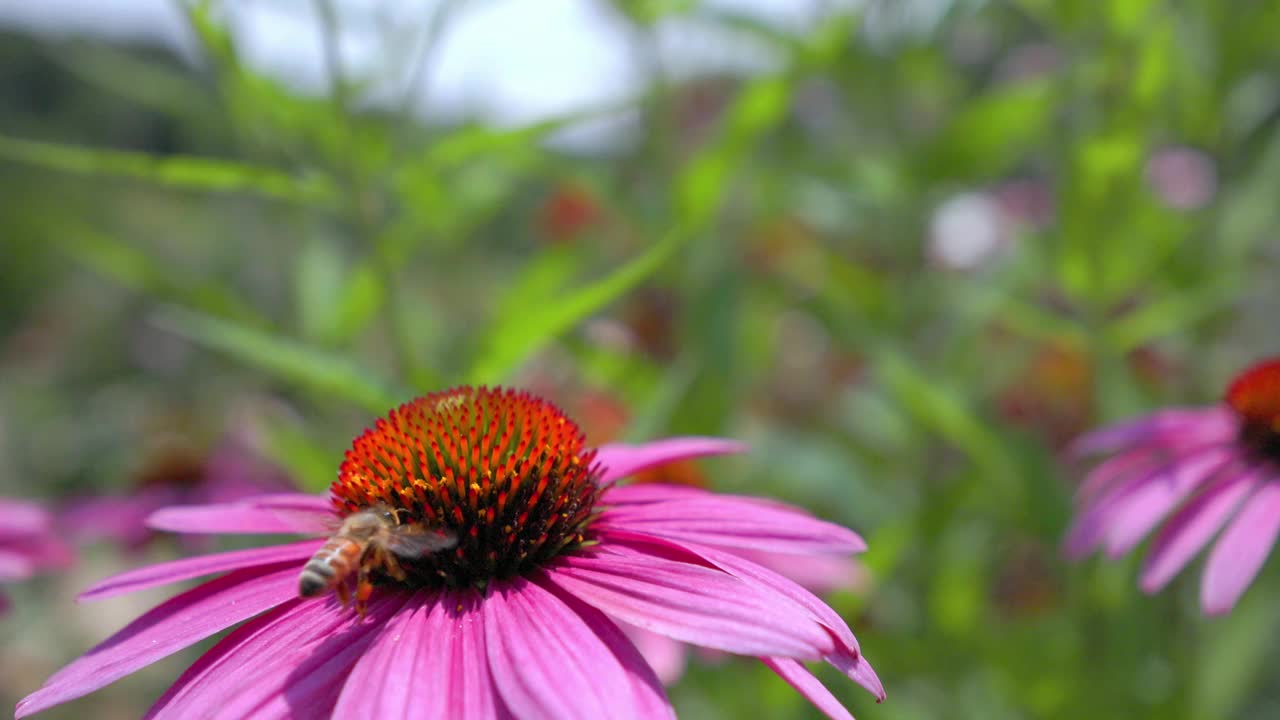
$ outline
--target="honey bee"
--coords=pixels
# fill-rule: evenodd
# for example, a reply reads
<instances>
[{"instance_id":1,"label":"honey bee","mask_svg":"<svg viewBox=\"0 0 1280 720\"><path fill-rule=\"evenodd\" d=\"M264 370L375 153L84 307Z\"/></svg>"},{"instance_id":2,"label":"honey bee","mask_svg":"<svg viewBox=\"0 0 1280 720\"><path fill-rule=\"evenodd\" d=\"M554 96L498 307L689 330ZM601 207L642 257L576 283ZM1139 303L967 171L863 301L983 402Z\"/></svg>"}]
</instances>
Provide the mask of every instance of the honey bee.
<instances>
[{"instance_id":1,"label":"honey bee","mask_svg":"<svg viewBox=\"0 0 1280 720\"><path fill-rule=\"evenodd\" d=\"M299 578L299 596L306 598L316 597L334 589L345 607L350 601L347 581L354 571L357 580L355 596L357 612L362 616L373 587L369 574L378 569L394 579L403 581L406 575L397 558L412 559L453 547L457 542L456 536L447 531L429 529L419 523L402 523L399 514L405 510L376 505L347 516L328 540L305 565Z\"/></svg>"}]
</instances>

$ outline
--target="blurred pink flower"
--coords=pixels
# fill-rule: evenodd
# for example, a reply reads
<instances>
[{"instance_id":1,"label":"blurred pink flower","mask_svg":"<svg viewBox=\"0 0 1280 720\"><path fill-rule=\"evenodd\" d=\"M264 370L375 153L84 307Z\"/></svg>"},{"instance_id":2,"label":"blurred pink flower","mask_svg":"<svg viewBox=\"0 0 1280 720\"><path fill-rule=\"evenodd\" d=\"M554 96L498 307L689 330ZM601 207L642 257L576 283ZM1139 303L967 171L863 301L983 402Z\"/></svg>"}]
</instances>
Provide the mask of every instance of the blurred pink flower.
<instances>
[{"instance_id":1,"label":"blurred pink flower","mask_svg":"<svg viewBox=\"0 0 1280 720\"><path fill-rule=\"evenodd\" d=\"M37 504L25 501L0 498L0 583L26 579L43 570L61 568L70 564L72 557L70 551L54 534L54 524L51 515ZM0 615L8 610L8 599L0 593Z\"/></svg>"},{"instance_id":2,"label":"blurred pink flower","mask_svg":"<svg viewBox=\"0 0 1280 720\"><path fill-rule=\"evenodd\" d=\"M154 457L137 478L136 488L128 495L81 498L69 501L59 514L59 522L72 538L79 540L108 540L119 543L129 549L139 549L157 537L157 533L146 525L146 518L162 508L179 505L227 503L255 495L293 491L295 487L282 470L255 453L246 441L229 435L207 454L175 448ZM192 548L201 548L203 544L195 541Z\"/></svg>"},{"instance_id":3,"label":"blurred pink flower","mask_svg":"<svg viewBox=\"0 0 1280 720\"><path fill-rule=\"evenodd\" d=\"M323 544L318 540L210 555L151 566L105 580L84 594L86 598L109 596L215 573L226 573L162 604L60 671L18 705L16 716L24 717L83 695L245 620L202 657L160 698L147 717L536 718L671 718L674 713L653 671L615 623L622 621L699 646L757 657L831 718L852 717L800 662L825 659L882 700L884 690L843 619L809 592L737 552L763 550L801 555L851 553L864 548L857 534L776 502L665 485L616 486L617 480L663 462L744 450L740 443L710 438L675 438L638 446L612 445L586 450L578 427L547 402L513 391L461 388L405 403L356 440L328 497L276 494L218 506L168 508L151 517L152 527L189 533L322 532L337 516L382 505L409 516L403 521L453 533L457 547L433 554L397 559L400 581L383 565L355 584L370 591L364 617L343 608L332 595L319 600L298 598L300 568Z\"/></svg>"},{"instance_id":4,"label":"blurred pink flower","mask_svg":"<svg viewBox=\"0 0 1280 720\"><path fill-rule=\"evenodd\" d=\"M1279 357L1251 367L1233 381L1222 404L1208 407L1170 409L1096 431L1077 440L1076 451L1087 454L1113 453L1088 474L1077 495L1080 511L1066 537L1065 548L1069 556L1080 557L1102 545L1111 559L1127 554L1149 533L1159 527L1145 559L1140 584L1145 593L1158 592L1202 550L1213 542L1201 581L1201 603L1205 614L1220 614L1229 611L1252 582L1272 548L1280 529L1280 363Z\"/></svg>"},{"instance_id":5,"label":"blurred pink flower","mask_svg":"<svg viewBox=\"0 0 1280 720\"><path fill-rule=\"evenodd\" d=\"M1150 156L1145 169L1146 178L1152 189L1165 205L1176 210L1198 210L1211 202L1216 194L1218 184L1216 167L1211 157L1205 152L1185 146L1161 148Z\"/></svg>"}]
</instances>

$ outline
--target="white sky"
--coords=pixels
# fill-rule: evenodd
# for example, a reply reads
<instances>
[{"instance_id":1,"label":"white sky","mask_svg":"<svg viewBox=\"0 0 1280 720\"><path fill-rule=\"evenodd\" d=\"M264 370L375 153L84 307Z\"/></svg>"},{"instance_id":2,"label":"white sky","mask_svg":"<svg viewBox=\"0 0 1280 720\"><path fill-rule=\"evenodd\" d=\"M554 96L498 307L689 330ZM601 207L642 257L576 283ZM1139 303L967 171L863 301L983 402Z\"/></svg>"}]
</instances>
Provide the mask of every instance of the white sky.
<instances>
[{"instance_id":1,"label":"white sky","mask_svg":"<svg viewBox=\"0 0 1280 720\"><path fill-rule=\"evenodd\" d=\"M647 69L635 62L636 44L628 28L607 3L597 0L476 0L466 3L447 28L418 90L419 110L441 116L478 115L500 125L521 124L627 99L645 85ZM88 35L119 40L138 40L167 45L193 58L193 42L173 0L0 0L0 24L55 35ZM224 0L228 23L243 58L249 65L307 91L321 92L327 87L322 42L312 0ZM341 16L341 45L344 64L350 73L386 79L391 85L374 91L374 96L397 97L409 81L405 46L416 41L441 0L335 0ZM712 69L754 69L771 64L767 48L742 35L732 35L692 20L669 20L659 26L659 48L666 69L677 74ZM820 17L823 8L850 4L820 0L705 0L701 6L745 13L791 31L802 31ZM387 38L399 38L400 48L388 45ZM593 139L586 135L578 139L589 146Z\"/></svg>"}]
</instances>

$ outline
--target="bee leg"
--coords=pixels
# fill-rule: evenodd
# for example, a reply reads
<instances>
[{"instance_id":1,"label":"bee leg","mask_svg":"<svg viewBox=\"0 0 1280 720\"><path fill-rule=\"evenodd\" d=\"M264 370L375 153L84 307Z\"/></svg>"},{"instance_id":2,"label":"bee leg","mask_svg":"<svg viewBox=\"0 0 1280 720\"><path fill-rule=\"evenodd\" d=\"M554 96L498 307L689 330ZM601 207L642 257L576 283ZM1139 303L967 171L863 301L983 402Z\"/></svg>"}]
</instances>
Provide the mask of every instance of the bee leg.
<instances>
[{"instance_id":1,"label":"bee leg","mask_svg":"<svg viewBox=\"0 0 1280 720\"><path fill-rule=\"evenodd\" d=\"M393 554L388 552L382 554L383 566L384 571L394 579L403 582L406 578L406 574L395 558Z\"/></svg>"},{"instance_id":2,"label":"bee leg","mask_svg":"<svg viewBox=\"0 0 1280 720\"><path fill-rule=\"evenodd\" d=\"M373 590L373 585L363 573L357 585L356 594L356 611L362 620L365 616L367 604Z\"/></svg>"},{"instance_id":3,"label":"bee leg","mask_svg":"<svg viewBox=\"0 0 1280 720\"><path fill-rule=\"evenodd\" d=\"M335 589L342 606L345 607L349 605L351 599L347 581L344 579L336 584Z\"/></svg>"}]
</instances>

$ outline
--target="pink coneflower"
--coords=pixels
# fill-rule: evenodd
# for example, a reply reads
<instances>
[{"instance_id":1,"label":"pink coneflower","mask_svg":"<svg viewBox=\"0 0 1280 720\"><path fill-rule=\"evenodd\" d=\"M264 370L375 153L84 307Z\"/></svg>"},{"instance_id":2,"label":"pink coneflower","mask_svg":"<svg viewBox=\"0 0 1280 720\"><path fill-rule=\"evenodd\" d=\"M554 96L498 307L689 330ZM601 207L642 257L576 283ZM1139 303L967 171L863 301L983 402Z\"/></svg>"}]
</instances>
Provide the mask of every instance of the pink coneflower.
<instances>
[{"instance_id":1,"label":"pink coneflower","mask_svg":"<svg viewBox=\"0 0 1280 720\"><path fill-rule=\"evenodd\" d=\"M737 442L704 438L675 438L639 446L611 445L589 450L577 426L545 400L509 390L458 388L403 404L355 440L327 497L278 495L218 506L170 508L152 517L154 527L191 533L324 532L336 519L379 507L400 526L456 537L455 546L431 554L397 556L395 566L369 562L354 587L357 598L368 595L362 615L341 604L333 593L316 600L299 598L299 571L323 543L318 540L204 556L143 568L99 583L84 596L103 597L215 573L226 573L162 604L60 671L16 707L19 718L83 695L247 619L198 660L154 705L148 717L535 718L673 717L655 674L614 622L622 621L699 646L758 657L833 719L851 716L800 662L826 660L881 699L884 691L845 622L809 592L734 551L763 549L796 554L854 552L863 546L857 534L771 501L661 485L616 486L615 481L646 467L681 458L741 451Z\"/></svg>"},{"instance_id":2,"label":"pink coneflower","mask_svg":"<svg viewBox=\"0 0 1280 720\"><path fill-rule=\"evenodd\" d=\"M1127 553L1159 525L1144 562L1140 587L1149 594L1162 588L1216 537L1201 580L1201 604L1207 615L1229 612L1260 570L1280 531L1280 357L1251 367L1232 381L1223 404L1208 407L1170 409L1097 431L1079 439L1075 447L1084 454L1114 453L1094 468L1079 489L1080 512L1065 540L1068 554L1079 557L1102 545L1113 559Z\"/></svg>"},{"instance_id":3,"label":"pink coneflower","mask_svg":"<svg viewBox=\"0 0 1280 720\"><path fill-rule=\"evenodd\" d=\"M157 533L146 525L146 518L160 509L176 505L213 504L226 503L261 494L287 492L295 489L284 472L255 453L244 440L229 434L208 453L183 445L174 445L154 454L135 476L134 489L126 495L83 498L70 501L59 515L60 523L73 538L80 540L111 540L132 550L141 548L157 537Z\"/></svg>"},{"instance_id":4,"label":"pink coneflower","mask_svg":"<svg viewBox=\"0 0 1280 720\"><path fill-rule=\"evenodd\" d=\"M0 584L26 579L43 570L59 568L70 564L71 555L67 547L56 537L51 516L40 506L30 502L0 498ZM6 597L0 593L0 614L7 612L9 605Z\"/></svg>"}]
</instances>

